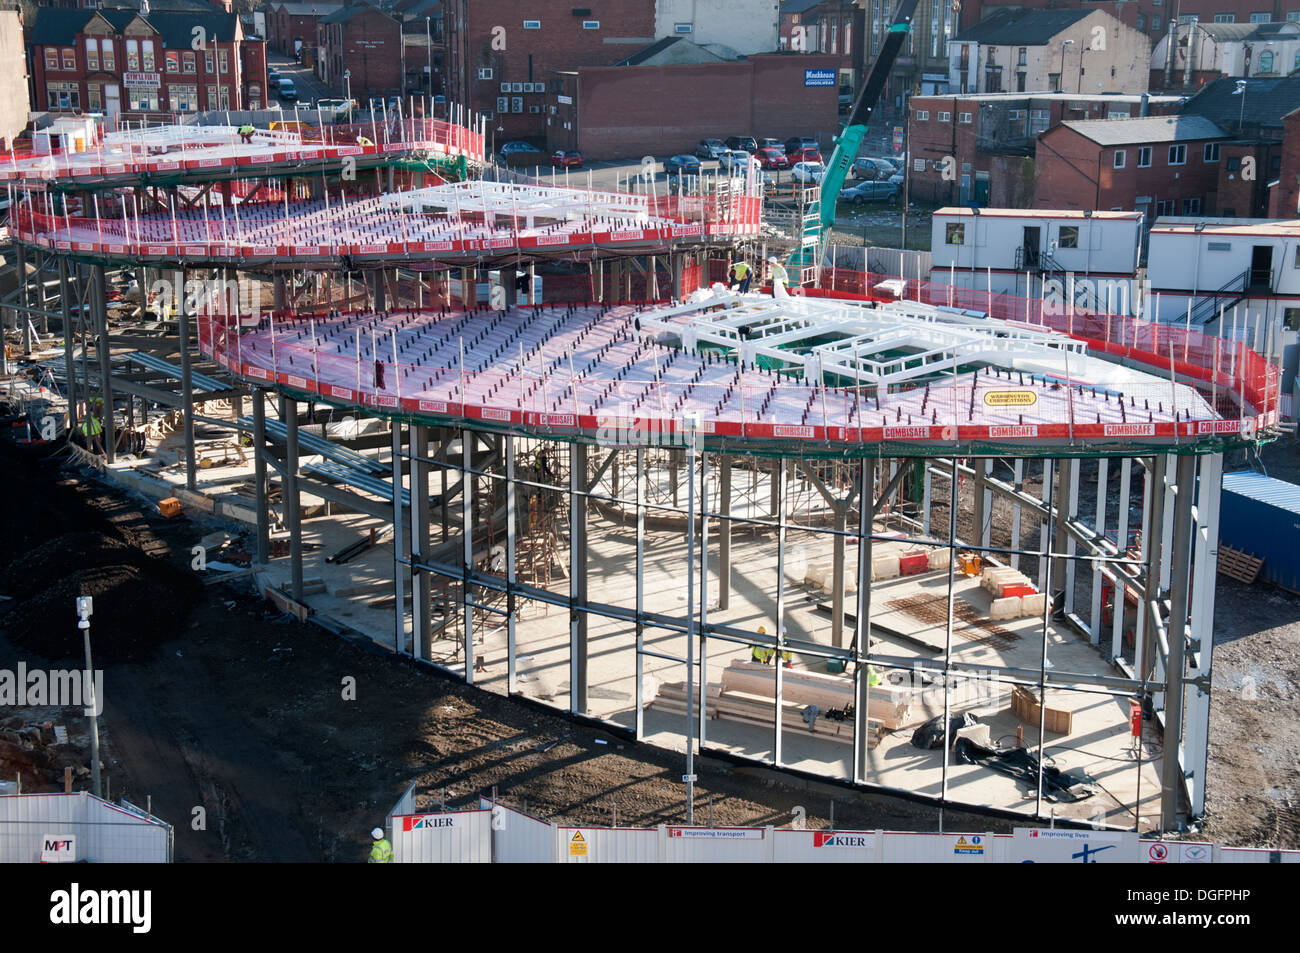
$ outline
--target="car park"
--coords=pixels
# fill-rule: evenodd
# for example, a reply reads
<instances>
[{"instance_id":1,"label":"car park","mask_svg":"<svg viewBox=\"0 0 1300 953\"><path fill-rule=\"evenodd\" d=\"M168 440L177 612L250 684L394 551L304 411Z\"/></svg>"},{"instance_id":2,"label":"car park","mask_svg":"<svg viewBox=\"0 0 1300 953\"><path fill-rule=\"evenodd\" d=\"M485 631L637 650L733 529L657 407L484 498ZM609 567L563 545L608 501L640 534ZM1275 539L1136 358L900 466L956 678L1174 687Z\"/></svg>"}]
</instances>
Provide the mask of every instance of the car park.
<instances>
[{"instance_id":1,"label":"car park","mask_svg":"<svg viewBox=\"0 0 1300 953\"><path fill-rule=\"evenodd\" d=\"M733 136L725 140L726 147L730 150L742 150L753 155L757 150L758 146L754 138L746 136Z\"/></svg>"},{"instance_id":2,"label":"car park","mask_svg":"<svg viewBox=\"0 0 1300 953\"><path fill-rule=\"evenodd\" d=\"M784 170L789 168L791 164L790 160L781 149L769 146L757 149L756 157L762 168L768 170Z\"/></svg>"}]
</instances>

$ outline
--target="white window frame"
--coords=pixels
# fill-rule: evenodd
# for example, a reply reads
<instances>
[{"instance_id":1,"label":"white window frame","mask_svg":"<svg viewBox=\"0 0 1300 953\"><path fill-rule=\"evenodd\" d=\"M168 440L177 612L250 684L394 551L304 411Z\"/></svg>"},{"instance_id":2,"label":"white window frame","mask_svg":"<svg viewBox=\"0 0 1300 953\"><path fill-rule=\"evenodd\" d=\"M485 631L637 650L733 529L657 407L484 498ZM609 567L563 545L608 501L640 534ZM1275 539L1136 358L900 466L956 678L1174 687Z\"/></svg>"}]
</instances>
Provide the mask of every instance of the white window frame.
<instances>
[{"instance_id":1,"label":"white window frame","mask_svg":"<svg viewBox=\"0 0 1300 953\"><path fill-rule=\"evenodd\" d=\"M942 123L950 122L952 117L951 111L939 111L937 114L937 120Z\"/></svg>"},{"instance_id":2,"label":"white window frame","mask_svg":"<svg viewBox=\"0 0 1300 953\"><path fill-rule=\"evenodd\" d=\"M1203 161L1207 163L1218 162L1220 157L1220 143L1206 143L1203 148Z\"/></svg>"},{"instance_id":3,"label":"white window frame","mask_svg":"<svg viewBox=\"0 0 1300 953\"><path fill-rule=\"evenodd\" d=\"M1153 147L1149 146L1142 146L1138 148L1137 164L1137 168L1149 168L1152 166L1153 154ZM1144 157L1146 161L1143 161Z\"/></svg>"},{"instance_id":4,"label":"white window frame","mask_svg":"<svg viewBox=\"0 0 1300 953\"><path fill-rule=\"evenodd\" d=\"M963 112L959 114L959 122L962 124L970 124L972 121L972 113L968 112Z\"/></svg>"},{"instance_id":5,"label":"white window frame","mask_svg":"<svg viewBox=\"0 0 1300 953\"><path fill-rule=\"evenodd\" d=\"M1112 167L1115 169L1122 169L1126 167L1126 149L1116 149L1113 155L1113 163Z\"/></svg>"},{"instance_id":6,"label":"white window frame","mask_svg":"<svg viewBox=\"0 0 1300 953\"><path fill-rule=\"evenodd\" d=\"M526 30L541 30L541 20L524 20L522 28Z\"/></svg>"},{"instance_id":7,"label":"white window frame","mask_svg":"<svg viewBox=\"0 0 1300 953\"><path fill-rule=\"evenodd\" d=\"M916 121L920 122L929 120L929 110L917 110L915 115Z\"/></svg>"},{"instance_id":8,"label":"white window frame","mask_svg":"<svg viewBox=\"0 0 1300 953\"><path fill-rule=\"evenodd\" d=\"M1185 165L1187 160L1187 153L1186 144L1179 143L1168 146L1167 157L1167 164L1170 166ZM1180 157L1177 159L1173 158L1176 154Z\"/></svg>"}]
</instances>

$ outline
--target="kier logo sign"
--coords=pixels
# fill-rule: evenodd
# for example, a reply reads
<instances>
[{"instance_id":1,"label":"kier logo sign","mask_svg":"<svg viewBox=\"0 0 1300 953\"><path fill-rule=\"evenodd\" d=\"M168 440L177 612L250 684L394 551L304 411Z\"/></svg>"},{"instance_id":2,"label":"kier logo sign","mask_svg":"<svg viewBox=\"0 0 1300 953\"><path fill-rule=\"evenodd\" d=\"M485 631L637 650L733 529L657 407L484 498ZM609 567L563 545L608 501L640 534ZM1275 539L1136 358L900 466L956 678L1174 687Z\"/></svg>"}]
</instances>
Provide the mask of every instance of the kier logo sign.
<instances>
[{"instance_id":1,"label":"kier logo sign","mask_svg":"<svg viewBox=\"0 0 1300 953\"><path fill-rule=\"evenodd\" d=\"M840 833L829 831L814 831L814 848L831 847L867 848L872 846L871 841L871 835L864 834Z\"/></svg>"}]
</instances>

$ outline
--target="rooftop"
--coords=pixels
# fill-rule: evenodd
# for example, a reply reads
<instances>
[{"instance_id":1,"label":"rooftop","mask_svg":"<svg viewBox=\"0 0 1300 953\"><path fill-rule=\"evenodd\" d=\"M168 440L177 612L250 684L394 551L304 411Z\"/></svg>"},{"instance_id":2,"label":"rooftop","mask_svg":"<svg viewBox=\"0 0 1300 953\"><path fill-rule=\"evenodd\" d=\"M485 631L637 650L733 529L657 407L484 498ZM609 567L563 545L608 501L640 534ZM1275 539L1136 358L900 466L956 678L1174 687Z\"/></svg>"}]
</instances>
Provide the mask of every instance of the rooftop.
<instances>
[{"instance_id":1,"label":"rooftop","mask_svg":"<svg viewBox=\"0 0 1300 953\"><path fill-rule=\"evenodd\" d=\"M1210 120L1200 116L1173 116L1067 121L1060 124L1102 146L1187 141L1229 137L1228 133Z\"/></svg>"},{"instance_id":2,"label":"rooftop","mask_svg":"<svg viewBox=\"0 0 1300 953\"><path fill-rule=\"evenodd\" d=\"M1073 219L1124 220L1141 221L1143 214L1135 211L1106 211L1019 209L985 208L978 211L979 218L1007 218L1011 219L1024 218ZM945 207L934 211L933 216L972 216L976 213L970 208L958 207Z\"/></svg>"},{"instance_id":3,"label":"rooftop","mask_svg":"<svg viewBox=\"0 0 1300 953\"><path fill-rule=\"evenodd\" d=\"M1295 109L1300 99L1300 70L1286 77L1240 79L1224 77L1208 84L1192 97L1184 108L1183 114L1202 116L1226 128L1236 129L1239 124L1280 128L1283 117ZM1245 83L1244 103L1242 94L1235 93L1238 83Z\"/></svg>"},{"instance_id":4,"label":"rooftop","mask_svg":"<svg viewBox=\"0 0 1300 953\"><path fill-rule=\"evenodd\" d=\"M1001 11L985 18L956 36L955 41L975 42L984 45L1045 45L1062 32L1094 13L1093 9L1040 9L1031 11L1013 10Z\"/></svg>"},{"instance_id":5,"label":"rooftop","mask_svg":"<svg viewBox=\"0 0 1300 953\"><path fill-rule=\"evenodd\" d=\"M1152 229L1152 233L1182 234L1199 232L1206 235L1227 234L1243 234L1260 236L1300 238L1300 219L1284 220L1268 219L1212 218L1162 216L1157 219Z\"/></svg>"}]
</instances>

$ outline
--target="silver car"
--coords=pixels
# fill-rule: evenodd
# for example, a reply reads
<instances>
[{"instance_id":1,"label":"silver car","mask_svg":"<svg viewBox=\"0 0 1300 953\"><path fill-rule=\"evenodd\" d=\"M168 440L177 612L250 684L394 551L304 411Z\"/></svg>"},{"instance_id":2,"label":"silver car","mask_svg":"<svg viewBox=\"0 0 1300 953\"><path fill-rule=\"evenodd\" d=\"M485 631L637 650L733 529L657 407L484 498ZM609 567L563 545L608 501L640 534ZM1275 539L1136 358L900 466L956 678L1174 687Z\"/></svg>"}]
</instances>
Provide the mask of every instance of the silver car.
<instances>
[{"instance_id":1,"label":"silver car","mask_svg":"<svg viewBox=\"0 0 1300 953\"><path fill-rule=\"evenodd\" d=\"M870 202L887 201L894 199L898 193L898 186L894 183L887 180L881 181L866 181L842 190L838 201L858 205Z\"/></svg>"}]
</instances>

